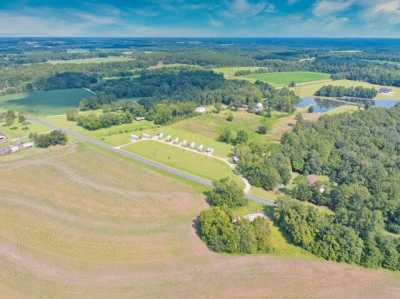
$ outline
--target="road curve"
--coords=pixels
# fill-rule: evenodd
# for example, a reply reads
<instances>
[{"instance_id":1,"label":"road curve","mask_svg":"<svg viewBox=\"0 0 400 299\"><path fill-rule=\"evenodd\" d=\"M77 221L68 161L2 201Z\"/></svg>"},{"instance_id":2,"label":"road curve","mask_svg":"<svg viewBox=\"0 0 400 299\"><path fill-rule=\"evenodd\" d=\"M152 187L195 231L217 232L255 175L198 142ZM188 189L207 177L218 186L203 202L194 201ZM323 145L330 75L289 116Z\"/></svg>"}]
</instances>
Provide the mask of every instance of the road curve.
<instances>
[{"instance_id":1,"label":"road curve","mask_svg":"<svg viewBox=\"0 0 400 299\"><path fill-rule=\"evenodd\" d=\"M32 122L45 126L53 130L61 130L81 142L85 142L98 147L105 150L112 152L121 156L144 164L167 173L177 176L209 188L212 187L212 183L210 180L194 175L182 170L171 167L166 165L143 157L134 153L126 151L122 149L117 149L112 146L94 138L84 135L71 129L59 127L43 119L30 117L28 119ZM261 198L254 195L249 194L245 194L246 199L257 202L262 205L271 206L275 206L274 201L266 199Z\"/></svg>"}]
</instances>

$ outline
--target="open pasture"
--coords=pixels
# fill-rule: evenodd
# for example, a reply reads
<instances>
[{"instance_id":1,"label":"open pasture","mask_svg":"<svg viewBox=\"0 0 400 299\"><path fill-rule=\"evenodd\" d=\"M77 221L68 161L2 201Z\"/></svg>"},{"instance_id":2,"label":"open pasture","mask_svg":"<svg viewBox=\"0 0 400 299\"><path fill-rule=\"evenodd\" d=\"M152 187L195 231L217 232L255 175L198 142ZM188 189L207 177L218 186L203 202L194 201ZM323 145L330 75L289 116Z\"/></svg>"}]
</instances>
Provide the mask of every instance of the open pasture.
<instances>
[{"instance_id":1,"label":"open pasture","mask_svg":"<svg viewBox=\"0 0 400 299\"><path fill-rule=\"evenodd\" d=\"M213 71L217 73L222 73L226 79L228 79L241 78L235 76L235 73L239 71L254 71L260 68L258 67L220 67L218 68L214 68Z\"/></svg>"},{"instance_id":2,"label":"open pasture","mask_svg":"<svg viewBox=\"0 0 400 299\"><path fill-rule=\"evenodd\" d=\"M241 77L242 78L247 79L253 82L257 81L257 80L266 82L272 85L277 87L288 86L290 82L300 83L316 81L329 80L330 78L330 74L311 72L306 72L296 71L294 72L281 72L252 74Z\"/></svg>"},{"instance_id":3,"label":"open pasture","mask_svg":"<svg viewBox=\"0 0 400 299\"><path fill-rule=\"evenodd\" d=\"M139 165L104 154L85 146L69 146L44 151L32 156L12 161L1 160L0 179L0 297L25 299L72 298L121 298L258 298L394 298L398 296L399 280L388 272L369 270L353 266L326 262L304 256L295 248L289 245L277 229L272 230L274 247L286 256L268 255L233 256L216 254L209 251L195 233L192 222L207 205L201 196L175 180L165 177Z\"/></svg>"},{"instance_id":4,"label":"open pasture","mask_svg":"<svg viewBox=\"0 0 400 299\"><path fill-rule=\"evenodd\" d=\"M20 110L32 113L51 115L52 114L59 114L64 113L69 109L78 107L81 99L87 97L92 96L92 93L83 89L65 89L63 90L36 91L25 93L13 94L0 96L0 107L7 109L11 109Z\"/></svg>"}]
</instances>

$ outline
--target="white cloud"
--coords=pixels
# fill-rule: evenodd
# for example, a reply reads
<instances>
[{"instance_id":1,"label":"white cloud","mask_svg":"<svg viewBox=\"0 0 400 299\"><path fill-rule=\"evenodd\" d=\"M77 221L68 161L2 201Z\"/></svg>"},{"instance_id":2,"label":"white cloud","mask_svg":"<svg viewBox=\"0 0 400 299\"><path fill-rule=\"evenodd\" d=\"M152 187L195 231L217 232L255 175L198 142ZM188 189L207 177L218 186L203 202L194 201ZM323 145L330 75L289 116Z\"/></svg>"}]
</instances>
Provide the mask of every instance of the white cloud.
<instances>
[{"instance_id":1,"label":"white cloud","mask_svg":"<svg viewBox=\"0 0 400 299\"><path fill-rule=\"evenodd\" d=\"M362 17L368 21L386 22L388 24L400 24L400 1L398 0L380 1L378 0L373 2L371 1L365 1L364 6L365 4L365 9L362 14Z\"/></svg>"},{"instance_id":2,"label":"white cloud","mask_svg":"<svg viewBox=\"0 0 400 299\"><path fill-rule=\"evenodd\" d=\"M252 3L248 0L233 0L228 2L227 9L223 13L224 16L234 18L238 17L239 18L244 18L253 17L265 13L272 13L276 10L274 5L267 1L261 1Z\"/></svg>"},{"instance_id":3,"label":"white cloud","mask_svg":"<svg viewBox=\"0 0 400 299\"><path fill-rule=\"evenodd\" d=\"M313 11L314 15L319 16L323 16L333 14L338 12L343 11L349 8L354 4L354 0L321 0L315 4Z\"/></svg>"}]
</instances>

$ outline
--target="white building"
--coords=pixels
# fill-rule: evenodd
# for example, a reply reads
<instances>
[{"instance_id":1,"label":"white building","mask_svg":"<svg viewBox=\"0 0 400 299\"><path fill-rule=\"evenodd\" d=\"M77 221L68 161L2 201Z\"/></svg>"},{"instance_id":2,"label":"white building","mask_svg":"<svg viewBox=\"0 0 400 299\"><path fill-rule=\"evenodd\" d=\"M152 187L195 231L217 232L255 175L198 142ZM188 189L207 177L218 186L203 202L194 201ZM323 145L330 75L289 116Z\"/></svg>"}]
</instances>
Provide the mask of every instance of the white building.
<instances>
[{"instance_id":1,"label":"white building","mask_svg":"<svg viewBox=\"0 0 400 299\"><path fill-rule=\"evenodd\" d=\"M214 153L214 149L212 148L207 148L206 152L211 155Z\"/></svg>"},{"instance_id":2,"label":"white building","mask_svg":"<svg viewBox=\"0 0 400 299\"><path fill-rule=\"evenodd\" d=\"M182 146L186 147L188 143L187 140L183 140L181 144Z\"/></svg>"},{"instance_id":3,"label":"white building","mask_svg":"<svg viewBox=\"0 0 400 299\"><path fill-rule=\"evenodd\" d=\"M204 147L202 144L200 145L199 145L198 149L201 153L203 151Z\"/></svg>"},{"instance_id":4,"label":"white building","mask_svg":"<svg viewBox=\"0 0 400 299\"><path fill-rule=\"evenodd\" d=\"M198 113L203 113L207 112L207 111L206 107L202 106L198 106L200 107L195 108L195 112Z\"/></svg>"},{"instance_id":5,"label":"white building","mask_svg":"<svg viewBox=\"0 0 400 299\"><path fill-rule=\"evenodd\" d=\"M22 144L22 146L24 149L33 148L34 144L33 142L30 142Z\"/></svg>"},{"instance_id":6,"label":"white building","mask_svg":"<svg viewBox=\"0 0 400 299\"><path fill-rule=\"evenodd\" d=\"M140 136L133 134L129 137L131 137L131 141L136 141L140 138L138 137Z\"/></svg>"},{"instance_id":7,"label":"white building","mask_svg":"<svg viewBox=\"0 0 400 299\"><path fill-rule=\"evenodd\" d=\"M179 137L176 137L173 142L175 144L179 144L179 139L180 141Z\"/></svg>"},{"instance_id":8,"label":"white building","mask_svg":"<svg viewBox=\"0 0 400 299\"><path fill-rule=\"evenodd\" d=\"M190 146L193 150L196 146L196 143L194 142L193 141L190 145Z\"/></svg>"},{"instance_id":9,"label":"white building","mask_svg":"<svg viewBox=\"0 0 400 299\"><path fill-rule=\"evenodd\" d=\"M255 219L260 218L268 219L268 218L264 213L260 212L256 213L250 214L244 216L244 218L251 222L253 222Z\"/></svg>"}]
</instances>

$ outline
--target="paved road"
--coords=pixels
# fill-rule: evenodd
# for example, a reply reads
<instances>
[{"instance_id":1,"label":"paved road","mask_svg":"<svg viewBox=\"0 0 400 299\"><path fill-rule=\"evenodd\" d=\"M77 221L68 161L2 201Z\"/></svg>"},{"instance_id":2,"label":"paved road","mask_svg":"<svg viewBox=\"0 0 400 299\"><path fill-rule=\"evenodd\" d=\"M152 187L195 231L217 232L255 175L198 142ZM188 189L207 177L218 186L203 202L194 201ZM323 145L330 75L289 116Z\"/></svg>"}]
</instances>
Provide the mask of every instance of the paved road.
<instances>
[{"instance_id":1,"label":"paved road","mask_svg":"<svg viewBox=\"0 0 400 299\"><path fill-rule=\"evenodd\" d=\"M211 181L189 173L185 171L174 168L161 163L150 160L143 157L134 153L126 151L122 149L117 149L112 146L94 138L84 135L71 129L63 128L57 126L43 119L29 117L29 121L46 126L51 129L55 129L64 131L67 134L73 137L79 141L91 144L100 148L114 153L126 158L139 162L157 169L193 182L207 187L211 187L212 183ZM260 198L256 196L249 194L245 194L246 198L249 200L254 201L260 204L270 206L275 206L275 203L271 200Z\"/></svg>"}]
</instances>

